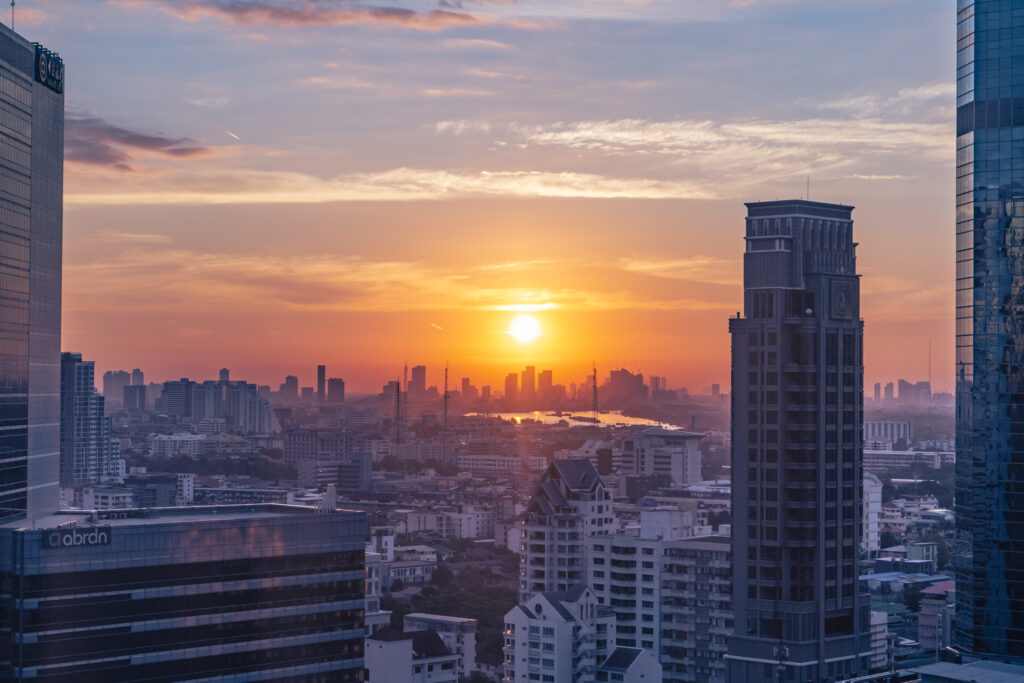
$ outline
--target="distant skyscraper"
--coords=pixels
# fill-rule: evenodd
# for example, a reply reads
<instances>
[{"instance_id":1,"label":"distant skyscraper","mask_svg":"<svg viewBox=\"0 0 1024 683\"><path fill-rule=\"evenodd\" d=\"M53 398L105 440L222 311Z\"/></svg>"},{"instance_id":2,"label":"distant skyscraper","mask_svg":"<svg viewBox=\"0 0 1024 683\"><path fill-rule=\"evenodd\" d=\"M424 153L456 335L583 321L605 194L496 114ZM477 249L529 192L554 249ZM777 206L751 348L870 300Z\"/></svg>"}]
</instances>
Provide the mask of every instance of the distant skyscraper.
<instances>
[{"instance_id":1,"label":"distant skyscraper","mask_svg":"<svg viewBox=\"0 0 1024 683\"><path fill-rule=\"evenodd\" d=\"M132 369L131 378L131 384L137 386L141 385L145 385L144 374L142 370L138 368Z\"/></svg>"},{"instance_id":2,"label":"distant skyscraper","mask_svg":"<svg viewBox=\"0 0 1024 683\"><path fill-rule=\"evenodd\" d=\"M542 370L537 377L537 395L542 400L548 400L552 398L553 374L551 370Z\"/></svg>"},{"instance_id":3,"label":"distant skyscraper","mask_svg":"<svg viewBox=\"0 0 1024 683\"><path fill-rule=\"evenodd\" d=\"M858 559L861 532L863 387L862 328L850 206L794 200L748 204L744 266L744 317L729 320L732 343L732 425L733 595L735 634L729 644L729 682L756 683L773 679L776 662L786 670L784 681L826 681L868 673L870 661L870 606L858 590Z\"/></svg>"},{"instance_id":4,"label":"distant skyscraper","mask_svg":"<svg viewBox=\"0 0 1024 683\"><path fill-rule=\"evenodd\" d=\"M506 401L513 401L517 400L518 390L518 375L515 373L509 373L506 378L505 381L504 397Z\"/></svg>"},{"instance_id":5,"label":"distant skyscraper","mask_svg":"<svg viewBox=\"0 0 1024 683\"><path fill-rule=\"evenodd\" d=\"M406 388L408 395L415 399L422 399L426 393L426 367L421 365L411 368L411 377Z\"/></svg>"},{"instance_id":6,"label":"distant skyscraper","mask_svg":"<svg viewBox=\"0 0 1024 683\"><path fill-rule=\"evenodd\" d=\"M134 384L124 387L123 404L124 410L130 413L138 413L146 411L146 386L143 384Z\"/></svg>"},{"instance_id":7,"label":"distant skyscraper","mask_svg":"<svg viewBox=\"0 0 1024 683\"><path fill-rule=\"evenodd\" d=\"M527 366L522 373L521 377L520 390L521 398L525 401L533 400L536 396L535 373L535 366Z\"/></svg>"},{"instance_id":8,"label":"distant skyscraper","mask_svg":"<svg viewBox=\"0 0 1024 683\"><path fill-rule=\"evenodd\" d=\"M893 382L889 382L885 385L884 392L884 400L890 402L894 400L894 386Z\"/></svg>"},{"instance_id":9,"label":"distant skyscraper","mask_svg":"<svg viewBox=\"0 0 1024 683\"><path fill-rule=\"evenodd\" d=\"M343 379L339 378L329 378L327 381L327 401L330 403L341 403L345 401L345 383Z\"/></svg>"},{"instance_id":10,"label":"distant skyscraper","mask_svg":"<svg viewBox=\"0 0 1024 683\"><path fill-rule=\"evenodd\" d=\"M299 386L298 377L290 375L285 377L285 382L280 385L279 392L282 398L297 399L299 394Z\"/></svg>"},{"instance_id":11,"label":"distant skyscraper","mask_svg":"<svg viewBox=\"0 0 1024 683\"><path fill-rule=\"evenodd\" d=\"M956 550L956 618L953 644L969 652L1003 658L1024 658L1024 330L1024 72L1023 15L1020 3L1007 0L958 0L957 78L956 373L956 518L959 546Z\"/></svg>"},{"instance_id":12,"label":"distant skyscraper","mask_svg":"<svg viewBox=\"0 0 1024 683\"><path fill-rule=\"evenodd\" d=\"M0 196L0 228L5 246L0 252L4 294L0 302L0 331L3 335L3 379L0 383L0 420L4 427L0 464L0 518L46 515L59 507L60 415L60 356L64 111L64 65L58 56L39 45L34 45L6 27L0 27L0 105L3 110L3 143L0 147L0 166L4 179L4 189Z\"/></svg>"},{"instance_id":13,"label":"distant skyscraper","mask_svg":"<svg viewBox=\"0 0 1024 683\"><path fill-rule=\"evenodd\" d=\"M104 413L105 397L98 394L95 389L94 365L93 361L83 361L81 354L64 352L61 356L60 408L60 481L63 486L96 483L116 475L116 469L111 457L110 438L110 422Z\"/></svg>"},{"instance_id":14,"label":"distant skyscraper","mask_svg":"<svg viewBox=\"0 0 1024 683\"><path fill-rule=\"evenodd\" d=\"M317 366L317 401L321 403L326 402L326 366L321 364Z\"/></svg>"},{"instance_id":15,"label":"distant skyscraper","mask_svg":"<svg viewBox=\"0 0 1024 683\"><path fill-rule=\"evenodd\" d=\"M219 382L230 382L230 372L228 368L222 368L219 372Z\"/></svg>"},{"instance_id":16,"label":"distant skyscraper","mask_svg":"<svg viewBox=\"0 0 1024 683\"><path fill-rule=\"evenodd\" d=\"M131 374L123 370L105 372L102 379L102 392L107 401L107 407L111 412L115 412L121 407L121 403L125 386L128 386L131 382Z\"/></svg>"},{"instance_id":17,"label":"distant skyscraper","mask_svg":"<svg viewBox=\"0 0 1024 683\"><path fill-rule=\"evenodd\" d=\"M875 402L877 403L881 401L881 383L877 382L874 385L874 395L873 397Z\"/></svg>"}]
</instances>

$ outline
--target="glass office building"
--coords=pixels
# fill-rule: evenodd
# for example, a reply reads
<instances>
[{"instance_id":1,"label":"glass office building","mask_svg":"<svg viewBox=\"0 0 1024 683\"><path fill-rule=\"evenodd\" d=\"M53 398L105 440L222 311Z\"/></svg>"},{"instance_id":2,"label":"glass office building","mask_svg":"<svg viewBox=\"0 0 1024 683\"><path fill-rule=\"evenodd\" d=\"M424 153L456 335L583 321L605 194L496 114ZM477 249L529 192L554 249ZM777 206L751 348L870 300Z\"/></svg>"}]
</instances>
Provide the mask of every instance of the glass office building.
<instances>
[{"instance_id":1,"label":"glass office building","mask_svg":"<svg viewBox=\"0 0 1024 683\"><path fill-rule=\"evenodd\" d=\"M956 556L957 598L954 643L968 652L1005 658L1024 657L1024 4L1015 0L959 0L957 25L956 274L957 471L956 514L959 541Z\"/></svg>"},{"instance_id":2,"label":"glass office building","mask_svg":"<svg viewBox=\"0 0 1024 683\"><path fill-rule=\"evenodd\" d=\"M0 25L0 520L52 512L58 507L61 259L62 237L62 182L64 109L63 64L59 57Z\"/></svg>"},{"instance_id":3,"label":"glass office building","mask_svg":"<svg viewBox=\"0 0 1024 683\"><path fill-rule=\"evenodd\" d=\"M365 514L361 512L318 513L312 508L268 504L63 513L0 528L0 680L45 682L295 681L343 683L363 680Z\"/></svg>"}]
</instances>

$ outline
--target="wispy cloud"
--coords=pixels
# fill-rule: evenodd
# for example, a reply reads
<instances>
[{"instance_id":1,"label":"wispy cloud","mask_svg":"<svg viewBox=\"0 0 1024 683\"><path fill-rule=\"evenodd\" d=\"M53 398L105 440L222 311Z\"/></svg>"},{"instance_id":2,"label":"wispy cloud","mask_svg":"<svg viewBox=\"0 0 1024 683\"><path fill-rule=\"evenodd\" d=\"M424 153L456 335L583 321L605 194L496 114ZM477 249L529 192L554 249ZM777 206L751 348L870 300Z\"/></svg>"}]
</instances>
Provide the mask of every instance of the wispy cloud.
<instances>
[{"instance_id":1,"label":"wispy cloud","mask_svg":"<svg viewBox=\"0 0 1024 683\"><path fill-rule=\"evenodd\" d=\"M324 2L312 0L116 0L114 4L129 7L150 7L160 9L182 20L192 22L210 18L247 27L268 25L288 27L376 24L383 24L430 31L440 30L448 27L478 23L483 20L472 14L439 7L424 11L398 6L377 6L348 1Z\"/></svg>"},{"instance_id":2,"label":"wispy cloud","mask_svg":"<svg viewBox=\"0 0 1024 683\"><path fill-rule=\"evenodd\" d=\"M178 159L191 159L210 155L215 151L194 139L185 137L174 137L140 132L108 122L99 117L76 113L67 113L65 119L65 159L72 162L116 168L120 170L133 170L129 162L139 153L149 154Z\"/></svg>"},{"instance_id":3,"label":"wispy cloud","mask_svg":"<svg viewBox=\"0 0 1024 683\"><path fill-rule=\"evenodd\" d=\"M713 197L711 189L697 182L613 177L584 173L530 171L460 172L425 169L400 168L385 172L352 174L326 179L294 172L224 171L193 169L186 173L172 171L148 177L131 177L112 183L96 174L80 175L69 180L64 202L69 205L209 204L258 203L313 203L351 201L397 201L436 200L491 196L582 198L704 199Z\"/></svg>"},{"instance_id":4,"label":"wispy cloud","mask_svg":"<svg viewBox=\"0 0 1024 683\"><path fill-rule=\"evenodd\" d=\"M698 255L686 258L664 260L636 258L626 258L618 260L618 266L626 271L655 277L699 281L713 284L734 285L742 284L740 268L737 262L711 256Z\"/></svg>"},{"instance_id":5,"label":"wispy cloud","mask_svg":"<svg viewBox=\"0 0 1024 683\"><path fill-rule=\"evenodd\" d=\"M353 257L276 257L230 254L215 254L186 249L168 249L165 244L132 244L111 255L111 261L67 265L68 281L83 284L69 290L69 306L84 311L117 303L121 311L151 311L154 299L170 310L188 309L189 314L252 309L307 312L356 311L392 312L421 310L536 311L563 309L578 311L597 310L726 310L733 304L689 298L648 296L640 298L628 290L605 290L576 287L497 287L486 277L414 261L376 261Z\"/></svg>"}]
</instances>

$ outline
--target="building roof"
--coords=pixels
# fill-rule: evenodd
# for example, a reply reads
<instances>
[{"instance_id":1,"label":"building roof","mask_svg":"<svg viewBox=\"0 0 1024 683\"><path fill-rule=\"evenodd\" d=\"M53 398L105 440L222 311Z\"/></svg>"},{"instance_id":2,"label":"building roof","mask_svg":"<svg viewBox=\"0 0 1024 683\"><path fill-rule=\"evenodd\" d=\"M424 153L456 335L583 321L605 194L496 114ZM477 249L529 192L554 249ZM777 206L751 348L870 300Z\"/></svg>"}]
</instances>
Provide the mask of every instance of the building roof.
<instances>
[{"instance_id":1,"label":"building roof","mask_svg":"<svg viewBox=\"0 0 1024 683\"><path fill-rule=\"evenodd\" d=\"M1024 666L1013 665L988 661L980 661L966 664L958 664L947 662L926 665L911 669L917 673L927 675L930 680L936 680L952 682L961 681L967 683L1018 683L1024 679Z\"/></svg>"},{"instance_id":2,"label":"building roof","mask_svg":"<svg viewBox=\"0 0 1024 683\"><path fill-rule=\"evenodd\" d=\"M663 427L651 427L641 431L637 436L655 436L671 438L704 438L705 435L680 429L671 429Z\"/></svg>"},{"instance_id":3,"label":"building roof","mask_svg":"<svg viewBox=\"0 0 1024 683\"><path fill-rule=\"evenodd\" d=\"M368 639L384 642L394 642L412 640L412 648L414 657L420 658L442 656L451 654L436 630L427 630L411 632L405 632L389 625L380 629L368 637Z\"/></svg>"},{"instance_id":4,"label":"building roof","mask_svg":"<svg viewBox=\"0 0 1024 683\"><path fill-rule=\"evenodd\" d=\"M586 459L572 459L568 460L554 460L552 466L571 490L592 491L600 481L598 473L591 462Z\"/></svg>"},{"instance_id":5,"label":"building roof","mask_svg":"<svg viewBox=\"0 0 1024 683\"><path fill-rule=\"evenodd\" d=\"M617 646L599 668L606 671L614 670L621 672L626 672L636 659L642 654L643 650L637 648Z\"/></svg>"},{"instance_id":6,"label":"building roof","mask_svg":"<svg viewBox=\"0 0 1024 683\"><path fill-rule=\"evenodd\" d=\"M922 590L921 593L927 595L944 595L950 591L955 590L955 581L942 581Z\"/></svg>"}]
</instances>

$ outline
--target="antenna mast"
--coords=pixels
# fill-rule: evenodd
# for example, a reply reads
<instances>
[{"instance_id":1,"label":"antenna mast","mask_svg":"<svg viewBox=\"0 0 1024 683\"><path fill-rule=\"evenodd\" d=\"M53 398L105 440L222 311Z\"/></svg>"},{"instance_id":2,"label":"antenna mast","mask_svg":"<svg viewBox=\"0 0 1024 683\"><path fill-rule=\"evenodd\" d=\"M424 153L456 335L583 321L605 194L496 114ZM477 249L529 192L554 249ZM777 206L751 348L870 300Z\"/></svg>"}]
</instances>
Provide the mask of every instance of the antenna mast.
<instances>
[{"instance_id":1,"label":"antenna mast","mask_svg":"<svg viewBox=\"0 0 1024 683\"><path fill-rule=\"evenodd\" d=\"M14 21L15 9L15 0L11 0L10 4L11 8L11 28L13 32L15 25Z\"/></svg>"},{"instance_id":2,"label":"antenna mast","mask_svg":"<svg viewBox=\"0 0 1024 683\"><path fill-rule=\"evenodd\" d=\"M449 398L448 383L448 377L449 369L447 361L446 363L444 373L443 415L442 446L444 460L448 459L447 441L448 411Z\"/></svg>"}]
</instances>

